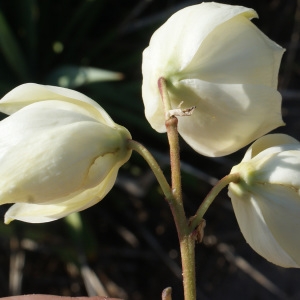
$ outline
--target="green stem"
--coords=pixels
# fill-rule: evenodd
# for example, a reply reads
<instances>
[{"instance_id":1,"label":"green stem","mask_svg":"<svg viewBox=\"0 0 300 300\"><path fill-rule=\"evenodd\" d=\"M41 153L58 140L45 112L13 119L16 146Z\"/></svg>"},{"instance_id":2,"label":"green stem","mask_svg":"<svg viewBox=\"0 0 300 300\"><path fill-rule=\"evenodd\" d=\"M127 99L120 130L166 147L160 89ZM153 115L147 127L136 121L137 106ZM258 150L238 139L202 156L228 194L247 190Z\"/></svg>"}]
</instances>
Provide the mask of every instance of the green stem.
<instances>
[{"instance_id":1,"label":"green stem","mask_svg":"<svg viewBox=\"0 0 300 300\"><path fill-rule=\"evenodd\" d=\"M171 117L170 119L166 120L166 124L168 139L170 147L170 163L171 167L172 191L178 205L182 206L182 209L184 213L182 196L181 175L180 158L180 154L179 139L177 127L178 123L178 119L175 117Z\"/></svg>"},{"instance_id":2,"label":"green stem","mask_svg":"<svg viewBox=\"0 0 300 300\"><path fill-rule=\"evenodd\" d=\"M168 202L175 217L176 227L179 223L178 229L181 237L186 234L190 231L189 230L186 218L183 210L182 205L178 205L175 197L170 186L165 177L159 165L155 159L149 151L143 145L136 141L132 140L128 140L128 148L133 150L140 154L145 160L148 164L152 170L157 179L164 194L166 199Z\"/></svg>"},{"instance_id":3,"label":"green stem","mask_svg":"<svg viewBox=\"0 0 300 300\"><path fill-rule=\"evenodd\" d=\"M201 204L195 215L196 216L191 217L190 228L192 230L196 229L197 227L200 223L203 218L204 215L216 197L224 187L226 187L229 183L233 182L237 183L240 179L240 175L237 173L233 173L235 174L229 174L224 177L214 186Z\"/></svg>"},{"instance_id":4,"label":"green stem","mask_svg":"<svg viewBox=\"0 0 300 300\"><path fill-rule=\"evenodd\" d=\"M175 201L169 184L166 179L159 165L155 159L149 151L143 145L136 141L132 140L128 140L128 148L133 150L140 154L146 161L152 170L157 179L158 183L159 183L166 198L169 203Z\"/></svg>"},{"instance_id":5,"label":"green stem","mask_svg":"<svg viewBox=\"0 0 300 300\"><path fill-rule=\"evenodd\" d=\"M184 291L184 299L187 300L196 300L196 284L195 261L195 241L194 237L190 234L183 236L181 240L180 241L180 247L182 266L183 283Z\"/></svg>"},{"instance_id":6,"label":"green stem","mask_svg":"<svg viewBox=\"0 0 300 300\"><path fill-rule=\"evenodd\" d=\"M195 241L189 228L183 204L182 193L180 158L179 136L178 131L178 119L174 116L170 116L169 112L171 109L171 104L168 93L166 80L162 77L158 81L158 85L162 100L164 104L165 116L165 122L170 148L170 161L171 167L172 191L175 201L170 202L170 206L176 227L180 244L180 249L182 265L184 294L184 300L196 300L195 266Z\"/></svg>"},{"instance_id":7,"label":"green stem","mask_svg":"<svg viewBox=\"0 0 300 300\"><path fill-rule=\"evenodd\" d=\"M175 201L169 204L172 212L175 224L177 229L180 245L180 249L182 265L183 282L184 290L184 299L189 300L196 300L195 268L195 241L193 237L190 233L186 216L184 209L182 195L181 177L180 160L180 155L179 140L177 128L178 121L176 117L172 117L166 121L167 132L169 141L170 149L171 176L172 178L172 191Z\"/></svg>"}]
</instances>

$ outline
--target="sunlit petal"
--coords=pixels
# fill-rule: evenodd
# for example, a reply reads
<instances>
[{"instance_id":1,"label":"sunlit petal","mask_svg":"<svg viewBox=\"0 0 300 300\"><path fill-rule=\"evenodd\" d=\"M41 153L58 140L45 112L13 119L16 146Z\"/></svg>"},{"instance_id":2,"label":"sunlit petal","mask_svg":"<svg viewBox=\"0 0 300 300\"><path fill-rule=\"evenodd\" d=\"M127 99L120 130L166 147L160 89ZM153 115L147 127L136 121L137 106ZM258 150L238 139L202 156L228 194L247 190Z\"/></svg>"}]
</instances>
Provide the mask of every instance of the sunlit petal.
<instances>
[{"instance_id":1,"label":"sunlit petal","mask_svg":"<svg viewBox=\"0 0 300 300\"><path fill-rule=\"evenodd\" d=\"M102 122L106 123L111 126L114 124L109 116L98 103L83 94L76 91L60 87L53 86L49 86L41 85L33 83L28 83L19 86L14 89L8 93L1 99L0 104L0 111L4 113L9 115L30 104L42 101L53 100L61 100L66 102L70 102L82 107L92 116Z\"/></svg>"},{"instance_id":2,"label":"sunlit petal","mask_svg":"<svg viewBox=\"0 0 300 300\"><path fill-rule=\"evenodd\" d=\"M113 186L115 182L118 170L119 169L113 169L101 183L97 186L93 188L85 190L77 195L72 197L68 197L57 199L57 204L40 204L18 203L14 204L5 214L5 223L7 224L14 220L18 220L30 223L41 223L53 221L66 216L74 212L81 211L90 207L94 205L103 199Z\"/></svg>"},{"instance_id":3,"label":"sunlit petal","mask_svg":"<svg viewBox=\"0 0 300 300\"><path fill-rule=\"evenodd\" d=\"M282 134L273 134L261 138L254 143L248 150L242 162L238 165L232 168L231 173L238 173L240 176L240 181L229 185L229 195L231 198L235 214L242 232L246 240L255 251L271 262L283 267L300 267L300 257L299 253L300 245L300 237L297 230L300 226L300 179L300 143L293 138Z\"/></svg>"},{"instance_id":4,"label":"sunlit petal","mask_svg":"<svg viewBox=\"0 0 300 300\"><path fill-rule=\"evenodd\" d=\"M164 107L158 87L159 78L164 77L166 81L166 87L169 95L171 109L178 109L181 102L183 109L196 105L196 109L191 117L183 117L179 119L178 132L194 150L207 156L221 156L229 154L238 150L257 138L278 127L284 125L281 114L281 96L277 91L277 80L280 63L284 50L261 32L250 20L258 15L255 11L248 8L209 2L184 8L173 15L153 34L148 47L144 50L142 69L143 77L142 94L145 107L145 115L151 126L158 132L166 132Z\"/></svg>"},{"instance_id":5,"label":"sunlit petal","mask_svg":"<svg viewBox=\"0 0 300 300\"><path fill-rule=\"evenodd\" d=\"M79 93L66 89L30 84L16 88L0 101L0 111L2 103L6 108L12 109L12 115L0 122L0 204L15 203L9 210L6 220L12 220L16 216L25 216L18 218L33 222L44 222L44 220L56 219L74 211L78 211L90 206L102 199L113 186L119 168L129 159L131 152L127 147L127 141L131 136L127 129L113 122L103 109L94 101ZM38 216L34 214L38 210Z\"/></svg>"}]
</instances>

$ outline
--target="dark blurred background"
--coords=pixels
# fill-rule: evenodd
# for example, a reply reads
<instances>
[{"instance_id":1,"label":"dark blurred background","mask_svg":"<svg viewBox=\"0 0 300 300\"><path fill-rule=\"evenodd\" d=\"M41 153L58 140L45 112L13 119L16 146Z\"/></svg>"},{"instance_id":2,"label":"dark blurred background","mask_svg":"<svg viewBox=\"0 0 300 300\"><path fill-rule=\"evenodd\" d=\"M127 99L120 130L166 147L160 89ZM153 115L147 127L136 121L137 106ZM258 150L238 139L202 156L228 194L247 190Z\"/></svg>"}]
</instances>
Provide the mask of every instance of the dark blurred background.
<instances>
[{"instance_id":1,"label":"dark blurred background","mask_svg":"<svg viewBox=\"0 0 300 300\"><path fill-rule=\"evenodd\" d=\"M168 205L164 200L156 181L146 164L138 155L134 154L129 162L121 169L116 186L101 203L83 212L52 223L37 225L15 221L9 225L0 224L0 296L34 293L54 294L64 296L82 296L105 295L134 300L160 299L161 290L169 286L173 287L173 300L182 299L181 272L177 236ZM131 130L133 138L150 148L168 176L169 170L169 157L166 136L153 131L144 116L141 94L141 53L148 44L152 34L172 13L182 8L202 1L155 0L0 0L0 92L1 96L19 84L29 82L62 86L78 90L99 102L115 121ZM229 198L224 191L215 201L206 216L207 223L204 240L196 249L197 288L200 299L300 299L300 270L276 267L257 255L246 243L238 228ZM285 0L233 1L222 2L255 8L261 18L253 21L266 35L287 49L280 72L279 87L283 95L283 115L287 126L278 130L300 139L299 125L300 101L299 81L300 73L299 57L300 1ZM243 156L244 150L227 157L212 159L198 155L182 142L182 158L184 198L187 214L192 215L217 179L223 177ZM123 80L103 81L101 69L123 73ZM8 206L1 206L0 211L2 217ZM108 74L112 79L118 75Z\"/></svg>"}]
</instances>

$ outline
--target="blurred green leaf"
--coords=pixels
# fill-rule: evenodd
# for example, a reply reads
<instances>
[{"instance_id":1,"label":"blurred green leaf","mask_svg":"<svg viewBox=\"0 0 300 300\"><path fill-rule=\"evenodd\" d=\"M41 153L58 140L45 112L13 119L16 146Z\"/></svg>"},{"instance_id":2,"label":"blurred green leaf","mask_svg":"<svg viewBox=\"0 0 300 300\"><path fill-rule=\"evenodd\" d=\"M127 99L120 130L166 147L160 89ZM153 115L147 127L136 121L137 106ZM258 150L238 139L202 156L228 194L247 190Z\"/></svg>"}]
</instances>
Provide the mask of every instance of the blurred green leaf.
<instances>
[{"instance_id":1,"label":"blurred green leaf","mask_svg":"<svg viewBox=\"0 0 300 300\"><path fill-rule=\"evenodd\" d=\"M95 68L90 67L70 66L60 66L49 74L45 81L45 84L56 85L67 88L74 88L95 82L104 81L109 81L120 80L124 77L121 73Z\"/></svg>"}]
</instances>

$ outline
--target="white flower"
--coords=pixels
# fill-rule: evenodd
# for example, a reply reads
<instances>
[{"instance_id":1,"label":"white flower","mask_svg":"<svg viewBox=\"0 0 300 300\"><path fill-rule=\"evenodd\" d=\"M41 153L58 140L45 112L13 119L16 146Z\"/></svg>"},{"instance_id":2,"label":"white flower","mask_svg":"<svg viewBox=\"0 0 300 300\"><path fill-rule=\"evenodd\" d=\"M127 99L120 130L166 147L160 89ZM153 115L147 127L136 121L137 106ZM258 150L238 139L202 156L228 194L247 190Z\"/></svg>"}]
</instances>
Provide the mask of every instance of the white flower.
<instances>
[{"instance_id":1,"label":"white flower","mask_svg":"<svg viewBox=\"0 0 300 300\"><path fill-rule=\"evenodd\" d=\"M63 88L33 84L25 84L15 88L0 100L0 111L12 115L0 122L0 204L15 203L7 212L5 216L5 224L15 219L35 223L47 222L61 218L73 212L85 209L99 202L110 190L115 182L118 170L130 157L132 151L127 149L126 143L131 137L127 129L114 123L105 111L93 100L78 92Z\"/></svg>"},{"instance_id":2,"label":"white flower","mask_svg":"<svg viewBox=\"0 0 300 300\"><path fill-rule=\"evenodd\" d=\"M191 117L179 117L178 129L180 134L187 143L199 153L209 156L220 156L232 153L273 129L284 124L281 117L281 96L277 91L277 77L281 59L284 49L273 42L251 23L250 19L258 16L253 9L210 2L187 7L177 12L153 34L148 47L144 50L142 67L143 77L142 91L146 117L153 128L159 132L165 132L164 110L157 83L159 77L165 77L172 109L177 109L183 100L182 108L197 106Z\"/></svg>"},{"instance_id":3,"label":"white flower","mask_svg":"<svg viewBox=\"0 0 300 300\"><path fill-rule=\"evenodd\" d=\"M300 143L292 137L281 134L271 134L258 139L248 150L244 158L240 164L232 168L231 173L239 173L241 177L240 183L230 183L229 188L229 195L231 198L236 217L241 230L246 240L254 250L269 261L283 267L300 267L300 237L299 233L300 223Z\"/></svg>"}]
</instances>

